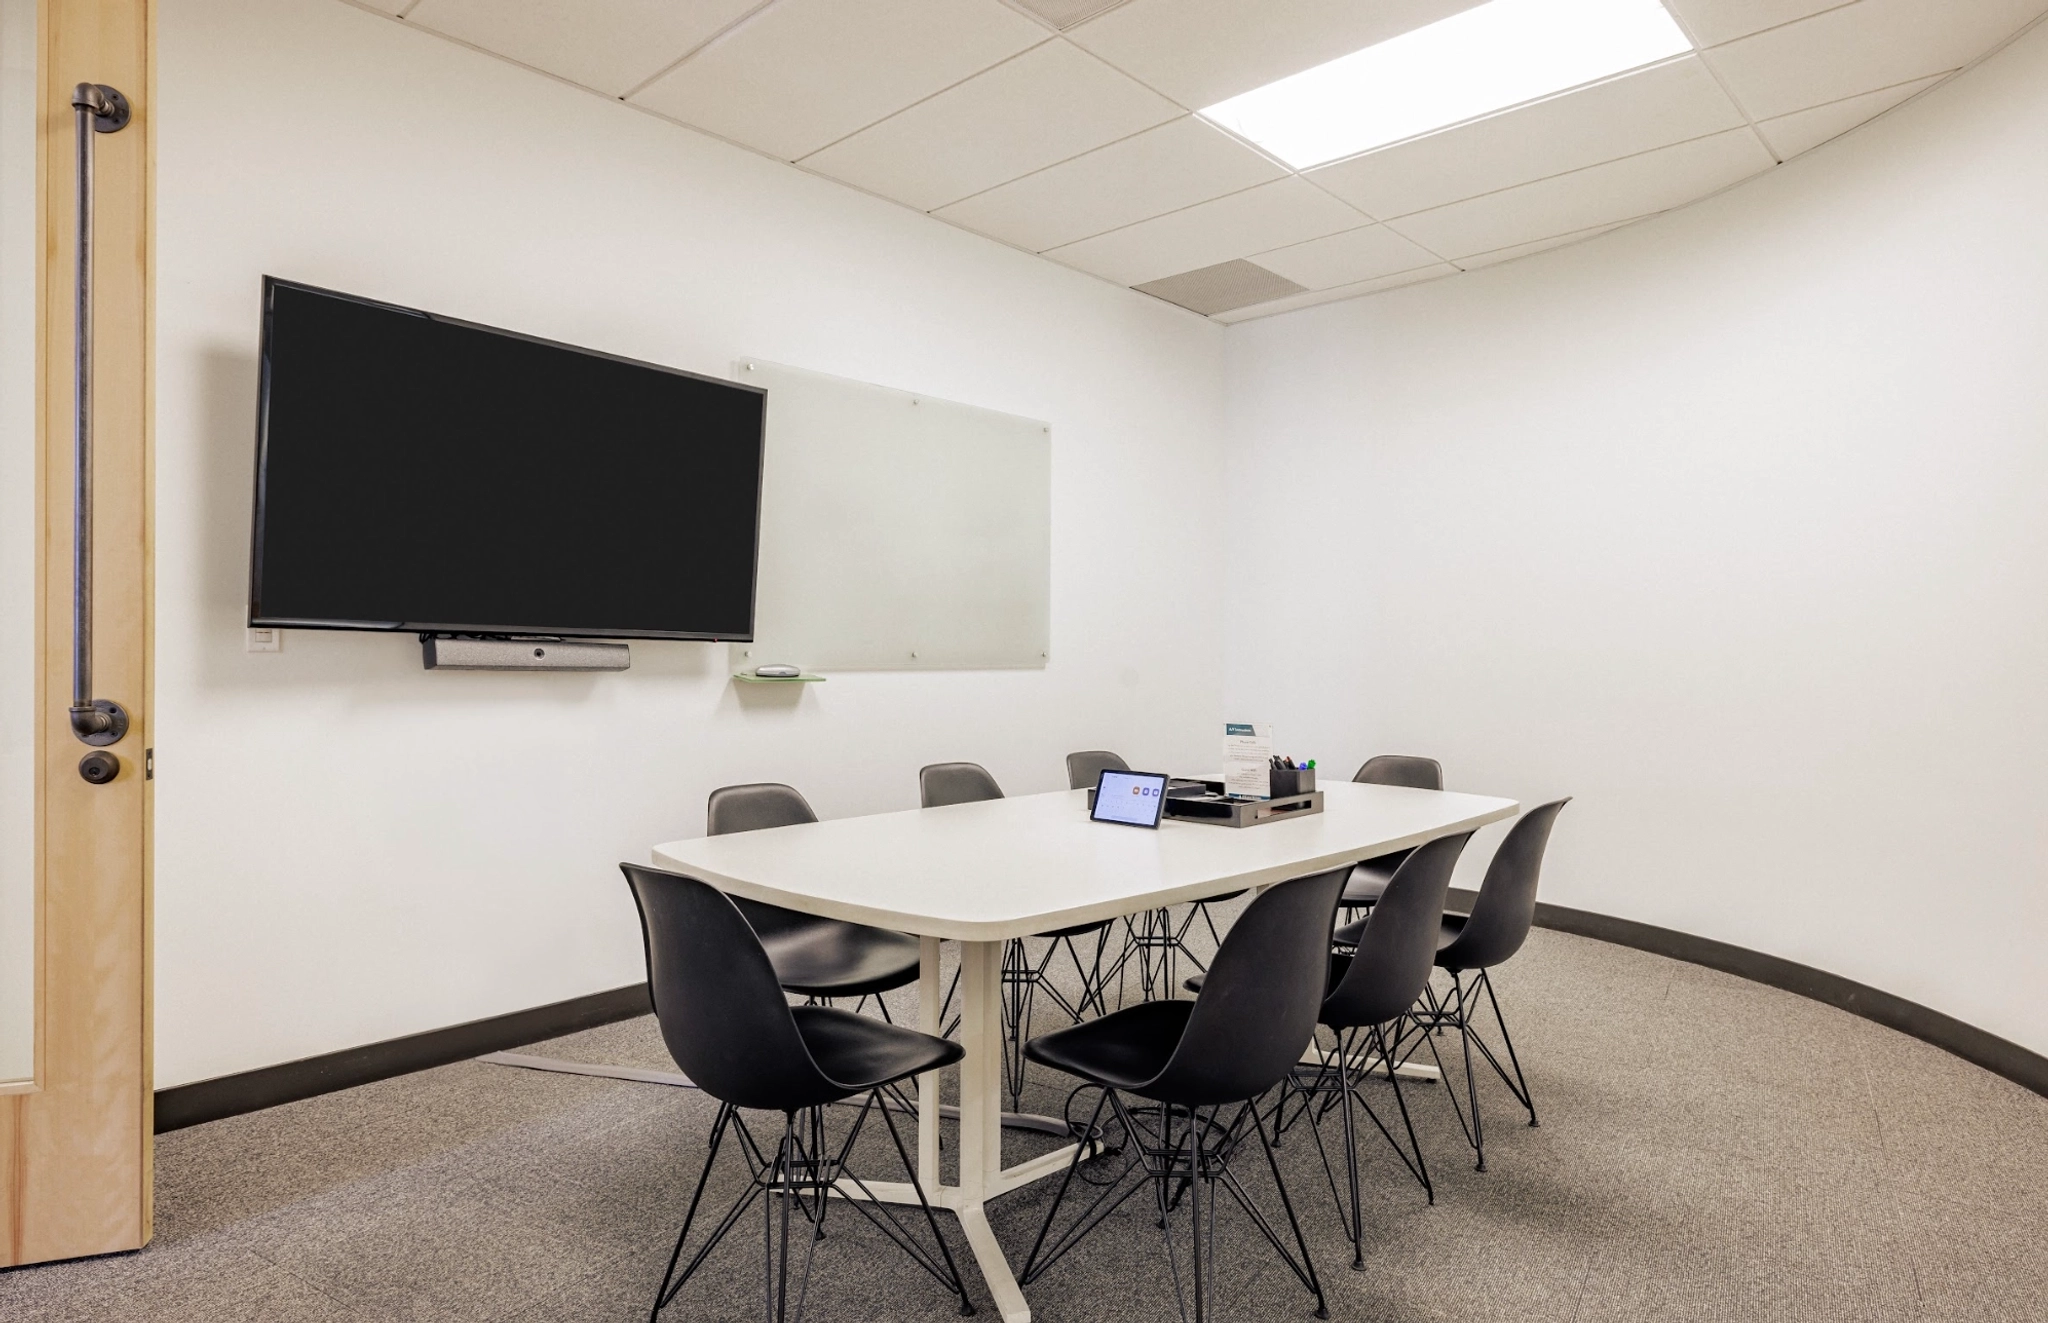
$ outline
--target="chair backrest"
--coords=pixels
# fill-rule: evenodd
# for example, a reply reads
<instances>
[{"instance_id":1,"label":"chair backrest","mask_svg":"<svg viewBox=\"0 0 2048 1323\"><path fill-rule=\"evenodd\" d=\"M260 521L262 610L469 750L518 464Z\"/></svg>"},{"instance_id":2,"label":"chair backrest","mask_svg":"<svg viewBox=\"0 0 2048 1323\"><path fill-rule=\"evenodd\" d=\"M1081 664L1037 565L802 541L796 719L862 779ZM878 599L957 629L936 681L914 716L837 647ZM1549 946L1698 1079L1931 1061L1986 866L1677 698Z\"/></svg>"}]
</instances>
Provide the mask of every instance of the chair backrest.
<instances>
[{"instance_id":1,"label":"chair backrest","mask_svg":"<svg viewBox=\"0 0 2048 1323\"><path fill-rule=\"evenodd\" d=\"M1388 882L1371 915L1348 966L1322 1007L1321 1022L1340 1029L1382 1024L1406 1012L1420 996L1434 968L1448 889L1457 860L1471 836L1470 832L1434 839L1408 853Z\"/></svg>"},{"instance_id":2,"label":"chair backrest","mask_svg":"<svg viewBox=\"0 0 2048 1323\"><path fill-rule=\"evenodd\" d=\"M704 1093L741 1107L788 1111L836 1100L846 1093L820 1072L803 1041L768 958L752 928L727 896L700 880L650 867L621 864L640 911L652 1004L665 1042L677 1065Z\"/></svg>"},{"instance_id":3,"label":"chair backrest","mask_svg":"<svg viewBox=\"0 0 2048 1323\"><path fill-rule=\"evenodd\" d=\"M707 834L712 836L819 821L815 813L797 789L781 783L752 783L718 788L711 793L707 806ZM766 939L789 932L813 928L823 922L816 916L738 897L728 897L760 938Z\"/></svg>"},{"instance_id":4,"label":"chair backrest","mask_svg":"<svg viewBox=\"0 0 2048 1323\"><path fill-rule=\"evenodd\" d=\"M1312 1038L1327 982L1329 940L1336 905L1349 870L1348 866L1274 885L1252 901L1225 934L1174 1053L1158 1077L1134 1091L1159 1101L1191 1107L1240 1102L1264 1093L1292 1070Z\"/></svg>"},{"instance_id":5,"label":"chair backrest","mask_svg":"<svg viewBox=\"0 0 2048 1323\"><path fill-rule=\"evenodd\" d=\"M1490 862L1471 913L1457 939L1438 953L1437 963L1448 969L1486 969L1506 961L1522 947L1533 921L1539 875L1547 843L1557 815L1571 799L1567 797L1527 810L1512 826Z\"/></svg>"},{"instance_id":6,"label":"chair backrest","mask_svg":"<svg viewBox=\"0 0 2048 1323\"><path fill-rule=\"evenodd\" d=\"M1116 753L1104 750L1091 750L1069 753L1066 757L1066 766L1071 789L1092 789L1098 784L1101 771L1107 770L1129 771L1129 764Z\"/></svg>"},{"instance_id":7,"label":"chair backrest","mask_svg":"<svg viewBox=\"0 0 2048 1323\"><path fill-rule=\"evenodd\" d=\"M1352 778L1354 783L1386 785L1439 791L1444 788L1441 763L1431 758L1403 755L1379 755L1367 760Z\"/></svg>"},{"instance_id":8,"label":"chair backrest","mask_svg":"<svg viewBox=\"0 0 2048 1323\"><path fill-rule=\"evenodd\" d=\"M718 835L819 821L800 792L782 783L752 783L722 787L711 792L707 807L707 835Z\"/></svg>"},{"instance_id":9,"label":"chair backrest","mask_svg":"<svg viewBox=\"0 0 2048 1323\"><path fill-rule=\"evenodd\" d=\"M926 808L1004 798L1003 792L992 776L978 764L966 761L928 765L920 770L919 779L922 806Z\"/></svg>"}]
</instances>

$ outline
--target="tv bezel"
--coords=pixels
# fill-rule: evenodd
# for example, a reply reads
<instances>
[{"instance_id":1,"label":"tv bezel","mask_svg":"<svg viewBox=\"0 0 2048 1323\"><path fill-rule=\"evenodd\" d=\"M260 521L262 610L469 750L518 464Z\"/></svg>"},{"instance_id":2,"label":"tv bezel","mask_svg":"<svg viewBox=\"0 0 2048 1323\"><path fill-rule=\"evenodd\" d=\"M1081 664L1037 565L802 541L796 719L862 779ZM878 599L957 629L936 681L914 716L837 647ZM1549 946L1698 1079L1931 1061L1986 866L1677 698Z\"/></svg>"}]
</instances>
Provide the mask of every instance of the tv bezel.
<instances>
[{"instance_id":1,"label":"tv bezel","mask_svg":"<svg viewBox=\"0 0 2048 1323\"><path fill-rule=\"evenodd\" d=\"M248 618L249 628L283 628L487 637L592 638L735 642L753 642L758 613L761 528L766 469L766 388L558 341L265 274L263 278L256 455L251 525ZM759 443L761 459L754 515L753 575L749 594L748 627L745 633L600 628L529 623L351 620L335 618L296 619L258 614L262 582L263 540L269 436L273 291L281 287L349 301L357 304L695 380L763 397Z\"/></svg>"}]
</instances>

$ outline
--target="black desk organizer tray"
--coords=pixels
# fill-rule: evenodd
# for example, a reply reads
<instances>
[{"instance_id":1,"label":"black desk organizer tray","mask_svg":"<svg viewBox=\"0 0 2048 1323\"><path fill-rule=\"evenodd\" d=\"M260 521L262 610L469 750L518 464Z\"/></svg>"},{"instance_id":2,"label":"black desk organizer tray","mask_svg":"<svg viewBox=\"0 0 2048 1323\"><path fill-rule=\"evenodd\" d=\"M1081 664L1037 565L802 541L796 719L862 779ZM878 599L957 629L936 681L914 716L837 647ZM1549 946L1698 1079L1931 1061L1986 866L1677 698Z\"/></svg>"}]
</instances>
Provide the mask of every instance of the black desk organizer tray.
<instances>
[{"instance_id":1,"label":"black desk organizer tray","mask_svg":"<svg viewBox=\"0 0 2048 1323\"><path fill-rule=\"evenodd\" d=\"M1223 782L1175 778L1169 782L1164 816L1187 822L1242 828L1323 811L1324 793L1314 789L1314 771L1305 769L1298 772L1273 772L1274 790L1292 790L1266 799L1233 799L1225 795ZM1094 794L1091 789L1087 798L1092 811Z\"/></svg>"}]
</instances>

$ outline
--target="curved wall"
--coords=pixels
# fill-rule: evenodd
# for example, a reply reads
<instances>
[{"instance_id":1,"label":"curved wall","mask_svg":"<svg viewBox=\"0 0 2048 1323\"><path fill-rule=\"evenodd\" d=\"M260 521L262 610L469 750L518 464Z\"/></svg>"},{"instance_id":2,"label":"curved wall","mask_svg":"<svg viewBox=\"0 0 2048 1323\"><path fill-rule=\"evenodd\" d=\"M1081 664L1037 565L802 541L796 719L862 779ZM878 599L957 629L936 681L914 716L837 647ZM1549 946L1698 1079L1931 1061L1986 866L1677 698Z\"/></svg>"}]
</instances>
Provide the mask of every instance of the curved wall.
<instances>
[{"instance_id":1,"label":"curved wall","mask_svg":"<svg viewBox=\"0 0 2048 1323\"><path fill-rule=\"evenodd\" d=\"M1441 282L1236 327L1229 335L1232 559L1226 694L1237 719L1272 719L1283 744L1342 774L1373 751L1435 753L1456 788L1578 800L1560 823L1544 883L1546 900L1698 934L1820 968L1924 1004L2042 1053L2048 1045L2048 548L2048 27L2039 27L1970 73L1858 131L1719 197L1576 247Z\"/></svg>"}]
</instances>

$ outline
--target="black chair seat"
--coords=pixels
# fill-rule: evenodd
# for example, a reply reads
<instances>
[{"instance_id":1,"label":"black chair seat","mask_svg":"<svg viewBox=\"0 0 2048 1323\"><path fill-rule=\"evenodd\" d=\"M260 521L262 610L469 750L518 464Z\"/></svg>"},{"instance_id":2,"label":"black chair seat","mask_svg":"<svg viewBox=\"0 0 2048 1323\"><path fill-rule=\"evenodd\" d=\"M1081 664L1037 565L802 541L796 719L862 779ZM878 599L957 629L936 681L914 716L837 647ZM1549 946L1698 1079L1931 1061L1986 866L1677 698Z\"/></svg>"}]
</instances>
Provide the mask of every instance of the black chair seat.
<instances>
[{"instance_id":1,"label":"black chair seat","mask_svg":"<svg viewBox=\"0 0 2048 1323\"><path fill-rule=\"evenodd\" d=\"M1045 938L1063 938L1094 933L1107 927L1115 920L1103 920L1052 930L1034 935Z\"/></svg>"},{"instance_id":2,"label":"black chair seat","mask_svg":"<svg viewBox=\"0 0 2048 1323\"><path fill-rule=\"evenodd\" d=\"M1347 881L1340 903L1340 907L1366 907L1378 902L1399 865L1413 852L1410 850L1366 860L1355 866Z\"/></svg>"},{"instance_id":3,"label":"black chair seat","mask_svg":"<svg viewBox=\"0 0 2048 1323\"><path fill-rule=\"evenodd\" d=\"M821 919L759 934L779 982L787 990L809 997L857 997L889 991L915 982L920 970L920 943L915 936L865 925L828 919Z\"/></svg>"},{"instance_id":4,"label":"black chair seat","mask_svg":"<svg viewBox=\"0 0 2048 1323\"><path fill-rule=\"evenodd\" d=\"M1027 1058L1097 1084L1135 1091L1161 1074L1182 1038L1194 1001L1165 1000L1141 1003L1083 1023L1031 1039L1024 1048Z\"/></svg>"},{"instance_id":5,"label":"black chair seat","mask_svg":"<svg viewBox=\"0 0 2048 1323\"><path fill-rule=\"evenodd\" d=\"M954 1064L964 1057L964 1048L955 1041L942 1039L835 1008L802 1006L791 1008L797 1029L819 1070L832 1081L853 1092L879 1087L916 1074Z\"/></svg>"}]
</instances>

